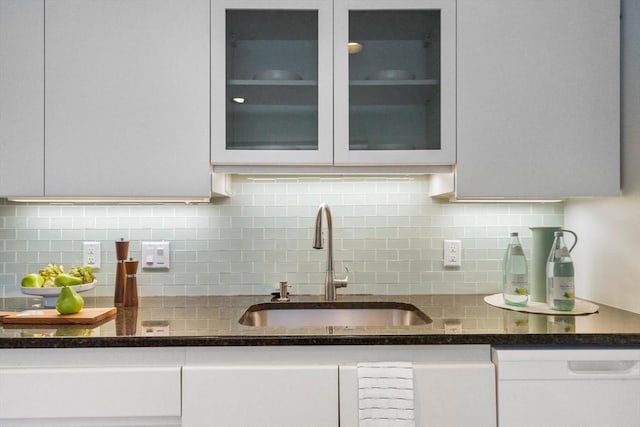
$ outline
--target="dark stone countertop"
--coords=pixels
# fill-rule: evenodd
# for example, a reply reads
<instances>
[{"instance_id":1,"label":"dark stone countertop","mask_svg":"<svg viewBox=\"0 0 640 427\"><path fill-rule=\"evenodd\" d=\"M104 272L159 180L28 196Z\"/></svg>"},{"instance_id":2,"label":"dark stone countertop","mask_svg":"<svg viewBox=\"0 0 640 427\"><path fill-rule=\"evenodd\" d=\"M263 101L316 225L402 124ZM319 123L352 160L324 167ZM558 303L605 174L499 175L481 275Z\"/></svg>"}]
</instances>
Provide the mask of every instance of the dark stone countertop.
<instances>
[{"instance_id":1,"label":"dark stone countertop","mask_svg":"<svg viewBox=\"0 0 640 427\"><path fill-rule=\"evenodd\" d=\"M0 348L165 347L188 346L371 345L417 345L478 344L520 346L640 346L640 315L602 305L598 313L584 316L553 316L528 314L492 307L483 301L484 295L396 295L392 296L352 295L340 295L340 301L393 301L414 304L433 320L430 324L418 326L340 328L336 327L319 327L299 329L255 327L241 325L237 322L246 309L253 304L268 302L268 297L254 296L141 297L138 309L120 309L117 316L101 324L85 327L67 326L61 327L6 325L0 327ZM18 311L33 307L40 300L36 297L0 298L0 311ZM86 297L86 307L111 307L114 299L105 297ZM318 296L293 296L292 301L321 302Z\"/></svg>"}]
</instances>

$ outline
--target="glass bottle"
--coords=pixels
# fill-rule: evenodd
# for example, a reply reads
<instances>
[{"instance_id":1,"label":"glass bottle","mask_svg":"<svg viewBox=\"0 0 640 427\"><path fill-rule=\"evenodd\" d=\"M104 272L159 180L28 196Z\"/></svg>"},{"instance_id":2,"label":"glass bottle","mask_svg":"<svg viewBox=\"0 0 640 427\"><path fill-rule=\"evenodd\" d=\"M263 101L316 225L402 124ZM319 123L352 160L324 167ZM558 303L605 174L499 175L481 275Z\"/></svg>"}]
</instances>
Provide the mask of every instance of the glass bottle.
<instances>
[{"instance_id":1,"label":"glass bottle","mask_svg":"<svg viewBox=\"0 0 640 427\"><path fill-rule=\"evenodd\" d=\"M527 261L517 232L512 232L509 244L504 258L503 277L503 295L504 301L507 305L520 306L526 306L528 302L529 289Z\"/></svg>"},{"instance_id":2,"label":"glass bottle","mask_svg":"<svg viewBox=\"0 0 640 427\"><path fill-rule=\"evenodd\" d=\"M572 311L575 305L574 268L569 251L565 243L562 230L554 232L554 241L548 258L546 271L547 273L547 303L551 309L562 311Z\"/></svg>"}]
</instances>

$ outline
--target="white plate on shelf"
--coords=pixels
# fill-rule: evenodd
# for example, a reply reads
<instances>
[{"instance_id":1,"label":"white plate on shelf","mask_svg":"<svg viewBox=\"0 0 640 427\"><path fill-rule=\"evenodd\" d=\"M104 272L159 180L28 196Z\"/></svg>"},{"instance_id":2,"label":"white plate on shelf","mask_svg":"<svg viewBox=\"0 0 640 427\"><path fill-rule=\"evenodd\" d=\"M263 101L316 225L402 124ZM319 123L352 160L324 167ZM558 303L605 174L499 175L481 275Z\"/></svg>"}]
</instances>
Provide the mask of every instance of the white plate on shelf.
<instances>
[{"instance_id":1,"label":"white plate on shelf","mask_svg":"<svg viewBox=\"0 0 640 427\"><path fill-rule=\"evenodd\" d=\"M302 78L299 74L286 70L265 70L260 72L254 76L254 80L302 80Z\"/></svg>"},{"instance_id":2,"label":"white plate on shelf","mask_svg":"<svg viewBox=\"0 0 640 427\"><path fill-rule=\"evenodd\" d=\"M43 305L46 308L50 308L55 307L56 302L59 295L61 291L62 287L43 287L39 288L31 287L21 287L22 293L28 295L41 296L44 298ZM71 286L76 292L82 292L90 290L96 287L97 282L95 279L92 283L88 283L79 285Z\"/></svg>"},{"instance_id":3,"label":"white plate on shelf","mask_svg":"<svg viewBox=\"0 0 640 427\"><path fill-rule=\"evenodd\" d=\"M370 74L366 79L369 80L415 80L415 75L405 70L380 70Z\"/></svg>"}]
</instances>

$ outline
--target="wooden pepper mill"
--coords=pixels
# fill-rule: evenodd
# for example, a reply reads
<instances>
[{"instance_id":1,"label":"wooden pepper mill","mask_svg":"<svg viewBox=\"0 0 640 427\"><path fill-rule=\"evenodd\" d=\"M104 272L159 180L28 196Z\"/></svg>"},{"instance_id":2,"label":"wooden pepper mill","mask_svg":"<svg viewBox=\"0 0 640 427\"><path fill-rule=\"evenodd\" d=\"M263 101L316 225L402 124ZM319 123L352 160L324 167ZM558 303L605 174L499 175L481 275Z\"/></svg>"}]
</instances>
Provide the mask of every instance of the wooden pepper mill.
<instances>
[{"instance_id":1,"label":"wooden pepper mill","mask_svg":"<svg viewBox=\"0 0 640 427\"><path fill-rule=\"evenodd\" d=\"M114 298L114 306L120 306L124 304L126 274L123 263L127 259L128 255L129 241L125 241L122 237L121 241L115 241L116 251L116 257L117 261L116 266L115 291Z\"/></svg>"},{"instance_id":2,"label":"wooden pepper mill","mask_svg":"<svg viewBox=\"0 0 640 427\"><path fill-rule=\"evenodd\" d=\"M136 277L138 265L138 261L130 258L128 261L124 261L124 266L126 274L126 279L124 295L124 307L138 307L137 281L137 277Z\"/></svg>"},{"instance_id":3,"label":"wooden pepper mill","mask_svg":"<svg viewBox=\"0 0 640 427\"><path fill-rule=\"evenodd\" d=\"M117 308L116 321L116 336L132 336L136 335L137 323L138 307L130 307L120 306Z\"/></svg>"}]
</instances>

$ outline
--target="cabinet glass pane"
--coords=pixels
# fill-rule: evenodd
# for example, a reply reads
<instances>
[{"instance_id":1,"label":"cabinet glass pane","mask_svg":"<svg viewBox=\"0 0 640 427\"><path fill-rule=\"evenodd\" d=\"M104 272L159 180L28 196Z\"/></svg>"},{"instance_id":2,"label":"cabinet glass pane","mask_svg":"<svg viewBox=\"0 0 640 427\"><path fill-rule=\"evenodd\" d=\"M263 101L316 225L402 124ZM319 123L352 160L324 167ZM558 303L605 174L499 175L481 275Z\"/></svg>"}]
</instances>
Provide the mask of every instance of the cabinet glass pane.
<instances>
[{"instance_id":1,"label":"cabinet glass pane","mask_svg":"<svg viewBox=\"0 0 640 427\"><path fill-rule=\"evenodd\" d=\"M349 150L437 150L441 149L440 129L440 12L436 10L366 10L349 12Z\"/></svg>"},{"instance_id":2,"label":"cabinet glass pane","mask_svg":"<svg viewBox=\"0 0 640 427\"><path fill-rule=\"evenodd\" d=\"M247 150L318 150L318 12L301 10L227 10L226 15L227 38L226 43L226 94L227 100L226 129L226 148L230 150L238 149Z\"/></svg>"}]
</instances>

